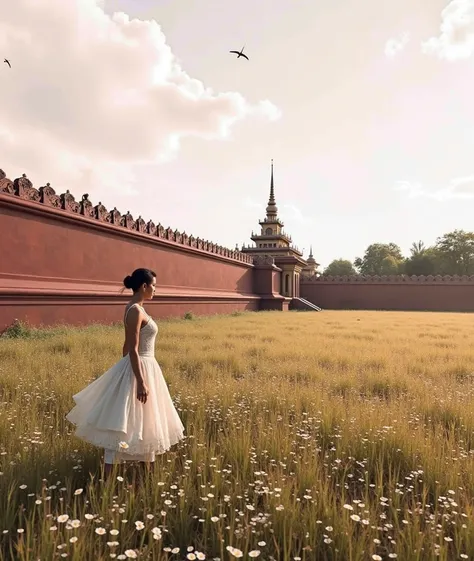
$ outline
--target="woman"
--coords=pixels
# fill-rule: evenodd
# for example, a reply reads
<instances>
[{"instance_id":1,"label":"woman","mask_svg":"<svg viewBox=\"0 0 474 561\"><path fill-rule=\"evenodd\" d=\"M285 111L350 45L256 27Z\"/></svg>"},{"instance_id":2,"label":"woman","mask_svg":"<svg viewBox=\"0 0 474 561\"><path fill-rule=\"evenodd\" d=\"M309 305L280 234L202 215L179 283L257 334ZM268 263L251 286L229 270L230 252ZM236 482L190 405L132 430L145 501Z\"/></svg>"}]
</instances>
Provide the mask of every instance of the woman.
<instances>
[{"instance_id":1,"label":"woman","mask_svg":"<svg viewBox=\"0 0 474 561\"><path fill-rule=\"evenodd\" d=\"M126 461L154 462L156 454L162 454L183 438L184 428L171 399L168 388L154 354L154 349L158 326L143 308L144 301L153 299L157 275L149 269L139 268L124 279L124 287L133 291L133 296L126 307L124 316L125 340L123 347L123 358L105 373L73 397L76 404L66 418L76 425L76 435L85 441L104 448L105 476L109 475L114 464Z\"/></svg>"}]
</instances>

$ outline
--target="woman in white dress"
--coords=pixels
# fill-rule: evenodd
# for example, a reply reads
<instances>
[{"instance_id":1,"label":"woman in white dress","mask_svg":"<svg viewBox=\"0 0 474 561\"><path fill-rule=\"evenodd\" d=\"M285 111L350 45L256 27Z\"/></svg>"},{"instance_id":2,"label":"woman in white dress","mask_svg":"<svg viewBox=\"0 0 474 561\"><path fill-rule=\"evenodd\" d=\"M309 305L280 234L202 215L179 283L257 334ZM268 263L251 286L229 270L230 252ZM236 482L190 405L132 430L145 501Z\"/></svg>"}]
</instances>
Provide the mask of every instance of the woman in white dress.
<instances>
[{"instance_id":1,"label":"woman in white dress","mask_svg":"<svg viewBox=\"0 0 474 561\"><path fill-rule=\"evenodd\" d=\"M149 269L139 268L124 279L124 287L133 290L133 297L127 305L124 313L125 339L123 347L123 358L97 379L73 397L76 405L67 415L67 419L76 425L76 436L85 441L105 449L104 460L106 477L110 474L114 463L137 461L151 465L157 454L162 454L184 437L184 427L174 406L166 383L154 353L155 341L158 331L157 325L143 308L144 301L153 299L157 275Z\"/></svg>"}]
</instances>

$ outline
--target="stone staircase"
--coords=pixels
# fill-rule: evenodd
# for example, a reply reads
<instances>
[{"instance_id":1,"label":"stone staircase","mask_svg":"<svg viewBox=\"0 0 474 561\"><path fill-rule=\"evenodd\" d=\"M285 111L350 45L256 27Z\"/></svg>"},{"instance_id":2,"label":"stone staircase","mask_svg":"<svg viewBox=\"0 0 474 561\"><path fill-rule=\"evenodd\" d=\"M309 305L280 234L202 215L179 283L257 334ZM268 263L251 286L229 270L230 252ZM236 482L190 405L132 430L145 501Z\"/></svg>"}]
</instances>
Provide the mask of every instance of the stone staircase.
<instances>
[{"instance_id":1,"label":"stone staircase","mask_svg":"<svg viewBox=\"0 0 474 561\"><path fill-rule=\"evenodd\" d=\"M315 311L319 312L322 311L322 308L303 298L299 297L294 297L291 301L290 308L300 311Z\"/></svg>"}]
</instances>

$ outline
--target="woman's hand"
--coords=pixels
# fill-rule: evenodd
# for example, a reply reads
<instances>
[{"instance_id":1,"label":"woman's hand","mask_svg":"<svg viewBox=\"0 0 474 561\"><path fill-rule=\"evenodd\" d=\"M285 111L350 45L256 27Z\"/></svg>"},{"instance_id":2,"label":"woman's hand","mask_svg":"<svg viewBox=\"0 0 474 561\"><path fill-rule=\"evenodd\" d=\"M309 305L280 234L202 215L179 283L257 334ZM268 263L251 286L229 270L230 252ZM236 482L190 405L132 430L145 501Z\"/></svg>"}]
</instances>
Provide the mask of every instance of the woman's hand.
<instances>
[{"instance_id":1,"label":"woman's hand","mask_svg":"<svg viewBox=\"0 0 474 561\"><path fill-rule=\"evenodd\" d=\"M137 383L137 398L141 403L145 404L147 400L149 391L147 385L143 382L145 381L141 381Z\"/></svg>"}]
</instances>

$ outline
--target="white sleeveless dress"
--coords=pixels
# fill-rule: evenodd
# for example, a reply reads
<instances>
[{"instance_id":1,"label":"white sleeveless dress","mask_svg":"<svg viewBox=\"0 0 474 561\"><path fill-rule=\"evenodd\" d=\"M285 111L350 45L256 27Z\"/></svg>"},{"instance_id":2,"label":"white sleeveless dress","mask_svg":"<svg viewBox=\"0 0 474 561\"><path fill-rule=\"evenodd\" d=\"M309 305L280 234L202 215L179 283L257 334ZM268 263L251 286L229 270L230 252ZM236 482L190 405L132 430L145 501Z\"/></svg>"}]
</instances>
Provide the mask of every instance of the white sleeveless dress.
<instances>
[{"instance_id":1,"label":"white sleeveless dress","mask_svg":"<svg viewBox=\"0 0 474 561\"><path fill-rule=\"evenodd\" d=\"M143 405L136 397L137 385L128 354L97 379L73 397L76 405L65 417L76 426L76 436L85 441L105 449L105 462L110 463L128 461L155 461L155 454L162 454L184 437L184 427L175 408L160 367L155 358L154 350L158 326L147 313L148 319L146 325L141 328L139 338L139 356L142 374L149 391L147 402ZM124 320L132 306L138 306L144 311L137 303L128 308Z\"/></svg>"}]
</instances>

